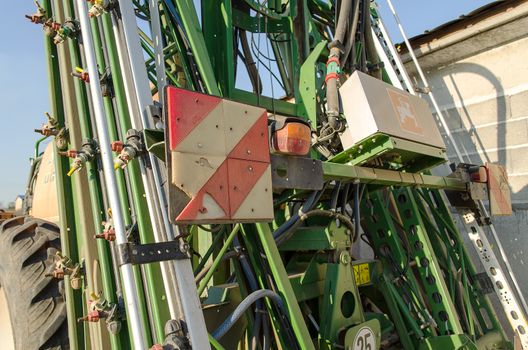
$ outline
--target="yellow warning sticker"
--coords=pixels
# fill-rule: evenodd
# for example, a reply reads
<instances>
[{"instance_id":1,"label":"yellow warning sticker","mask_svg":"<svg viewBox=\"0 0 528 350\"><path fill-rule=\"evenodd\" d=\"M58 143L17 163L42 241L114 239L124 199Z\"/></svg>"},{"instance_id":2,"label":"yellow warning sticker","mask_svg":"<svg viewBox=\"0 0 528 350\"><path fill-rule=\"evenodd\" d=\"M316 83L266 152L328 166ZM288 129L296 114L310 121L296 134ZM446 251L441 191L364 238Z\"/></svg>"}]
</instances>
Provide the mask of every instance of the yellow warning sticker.
<instances>
[{"instance_id":1,"label":"yellow warning sticker","mask_svg":"<svg viewBox=\"0 0 528 350\"><path fill-rule=\"evenodd\" d=\"M354 274L357 287L358 286L368 284L370 283L370 275L369 266L368 262L363 264L353 265L354 270Z\"/></svg>"}]
</instances>

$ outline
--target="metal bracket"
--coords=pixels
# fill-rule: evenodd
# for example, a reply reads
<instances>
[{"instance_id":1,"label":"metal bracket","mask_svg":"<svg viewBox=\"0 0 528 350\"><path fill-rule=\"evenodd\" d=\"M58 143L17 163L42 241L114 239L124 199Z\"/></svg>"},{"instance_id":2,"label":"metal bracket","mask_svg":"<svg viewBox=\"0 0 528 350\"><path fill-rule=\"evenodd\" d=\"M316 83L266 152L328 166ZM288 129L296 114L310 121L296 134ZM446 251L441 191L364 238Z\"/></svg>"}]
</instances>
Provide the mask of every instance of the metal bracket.
<instances>
[{"instance_id":1,"label":"metal bracket","mask_svg":"<svg viewBox=\"0 0 528 350\"><path fill-rule=\"evenodd\" d=\"M161 104L157 103L159 102L154 102L154 104L146 106L146 112L148 116L148 118L157 122L163 121L162 120L163 113Z\"/></svg>"},{"instance_id":2,"label":"metal bracket","mask_svg":"<svg viewBox=\"0 0 528 350\"><path fill-rule=\"evenodd\" d=\"M271 155L272 177L272 184L274 189L289 189L320 190L323 186L323 175L322 164L320 161L302 157L290 156Z\"/></svg>"},{"instance_id":3,"label":"metal bracket","mask_svg":"<svg viewBox=\"0 0 528 350\"><path fill-rule=\"evenodd\" d=\"M129 242L117 245L118 257L118 262L119 266L127 264L137 265L172 260L181 260L189 258L188 249L181 245L179 241L171 241L167 242L144 244L134 244Z\"/></svg>"}]
</instances>

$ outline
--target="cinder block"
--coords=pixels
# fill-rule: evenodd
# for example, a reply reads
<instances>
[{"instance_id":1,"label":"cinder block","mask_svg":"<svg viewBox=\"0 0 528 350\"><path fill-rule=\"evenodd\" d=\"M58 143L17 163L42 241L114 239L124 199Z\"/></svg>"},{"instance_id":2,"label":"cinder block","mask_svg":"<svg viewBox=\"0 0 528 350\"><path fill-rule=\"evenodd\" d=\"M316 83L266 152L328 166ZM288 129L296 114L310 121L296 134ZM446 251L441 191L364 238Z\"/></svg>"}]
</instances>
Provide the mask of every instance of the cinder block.
<instances>
[{"instance_id":1,"label":"cinder block","mask_svg":"<svg viewBox=\"0 0 528 350\"><path fill-rule=\"evenodd\" d=\"M511 111L510 114L510 118L516 118L526 116L528 116L528 90L523 92L519 93L508 97L509 105Z\"/></svg>"}]
</instances>

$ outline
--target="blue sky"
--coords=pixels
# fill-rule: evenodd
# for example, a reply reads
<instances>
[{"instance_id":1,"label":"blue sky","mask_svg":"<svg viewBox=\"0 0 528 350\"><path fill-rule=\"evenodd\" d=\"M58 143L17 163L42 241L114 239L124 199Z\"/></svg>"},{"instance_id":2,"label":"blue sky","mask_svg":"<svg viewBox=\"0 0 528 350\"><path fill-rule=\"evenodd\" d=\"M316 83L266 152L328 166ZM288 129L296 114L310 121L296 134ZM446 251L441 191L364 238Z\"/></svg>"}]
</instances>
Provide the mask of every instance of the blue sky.
<instances>
[{"instance_id":1,"label":"blue sky","mask_svg":"<svg viewBox=\"0 0 528 350\"><path fill-rule=\"evenodd\" d=\"M34 143L39 137L32 130L39 127L45 121L44 112L49 110L46 70L41 28L27 21L23 16L34 12L33 0L18 0L9 2L3 9L4 16L0 22L0 31L3 35L4 44L0 48L0 104L3 110L0 127L0 146L2 157L2 164L0 174L0 202L5 204L24 192L29 164L29 159L34 151ZM412 0L392 0L408 35L414 36L490 2L486 0L440 0L434 1ZM386 6L385 0L378 0L382 16L395 42L400 41L401 37Z\"/></svg>"}]
</instances>

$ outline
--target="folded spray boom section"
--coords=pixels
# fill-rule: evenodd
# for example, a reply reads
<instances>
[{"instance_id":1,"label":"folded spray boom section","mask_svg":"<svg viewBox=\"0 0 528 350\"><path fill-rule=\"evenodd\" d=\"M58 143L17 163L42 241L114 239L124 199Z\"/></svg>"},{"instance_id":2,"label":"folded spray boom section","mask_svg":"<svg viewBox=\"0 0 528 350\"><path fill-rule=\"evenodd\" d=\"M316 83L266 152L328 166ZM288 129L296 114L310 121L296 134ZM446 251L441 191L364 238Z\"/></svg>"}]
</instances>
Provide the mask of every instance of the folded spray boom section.
<instances>
[{"instance_id":1,"label":"folded spray boom section","mask_svg":"<svg viewBox=\"0 0 528 350\"><path fill-rule=\"evenodd\" d=\"M528 350L526 307L514 277L509 279L484 232L493 228L485 201L494 215L512 214L507 175L501 165L452 163L448 176L432 175L448 163L445 141L457 151L453 138L443 139L438 128L447 125L440 112L434 118L425 99L434 99L424 79L425 88L413 87L385 30L375 3L368 0L45 0L28 19L44 30L51 107L46 125L36 131L52 139L62 249L48 278L63 280L70 349L120 349L513 349L513 342ZM480 261L472 261L468 250L476 248Z\"/></svg>"}]
</instances>

